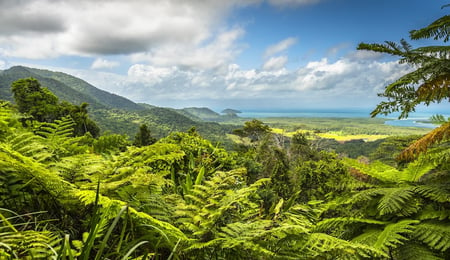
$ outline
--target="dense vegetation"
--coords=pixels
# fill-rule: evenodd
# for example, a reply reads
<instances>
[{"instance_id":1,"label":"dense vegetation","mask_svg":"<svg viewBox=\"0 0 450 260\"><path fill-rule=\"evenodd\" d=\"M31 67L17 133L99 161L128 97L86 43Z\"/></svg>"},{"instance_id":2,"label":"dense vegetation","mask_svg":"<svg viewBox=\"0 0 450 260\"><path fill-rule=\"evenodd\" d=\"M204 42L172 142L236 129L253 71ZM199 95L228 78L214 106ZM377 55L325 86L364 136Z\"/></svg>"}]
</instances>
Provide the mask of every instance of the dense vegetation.
<instances>
[{"instance_id":1,"label":"dense vegetation","mask_svg":"<svg viewBox=\"0 0 450 260\"><path fill-rule=\"evenodd\" d=\"M184 121L186 130L176 131L156 140L153 125L138 121L133 144L125 135L103 133L96 137L89 131L77 132L77 125L91 118L85 106L62 102L49 90L41 87L38 80L27 78L12 82L15 104L3 100L0 104L0 258L9 259L271 259L446 259L450 253L450 121L438 116L441 126L417 140L410 137L391 137L379 144L368 157L348 159L314 145L306 133L298 132L289 136L277 133L261 121L250 120L232 132L242 140L233 150L227 150L202 137L195 127L195 120ZM395 91L404 97L377 108L374 113L398 109L407 114L403 106L409 99L412 105L444 100L440 88L448 90L448 73L443 69L436 78L424 67L422 81L402 81L399 88L388 86L386 96ZM424 53L419 50L407 50L414 53L415 61L435 56L430 48ZM420 68L429 65L425 62L412 63ZM446 54L435 58L449 62ZM435 26L424 28L435 32ZM175 118L183 115L167 114ZM431 33L439 38L443 34ZM159 109L155 113L167 111Z\"/></svg>"}]
</instances>

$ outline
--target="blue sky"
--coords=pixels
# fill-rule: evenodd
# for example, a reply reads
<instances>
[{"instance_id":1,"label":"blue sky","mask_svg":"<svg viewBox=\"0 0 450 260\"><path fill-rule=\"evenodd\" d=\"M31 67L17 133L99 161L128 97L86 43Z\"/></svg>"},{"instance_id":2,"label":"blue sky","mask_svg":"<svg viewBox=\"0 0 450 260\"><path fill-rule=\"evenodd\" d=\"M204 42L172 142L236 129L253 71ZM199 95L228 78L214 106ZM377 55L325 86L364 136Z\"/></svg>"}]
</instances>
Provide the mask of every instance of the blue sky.
<instances>
[{"instance_id":1,"label":"blue sky","mask_svg":"<svg viewBox=\"0 0 450 260\"><path fill-rule=\"evenodd\" d=\"M205 0L57 0L0 0L0 70L16 65L22 65L66 72L79 77L100 88L126 97L134 101L169 107L205 106L218 110L229 107L239 109L372 108L381 100L376 96L385 86L410 70L409 66L397 64L395 58L374 53L355 50L358 42L381 43L386 40L398 42L402 38L408 39L408 32L425 26L449 12L450 8L440 9L447 1L402 0ZM434 44L431 40L414 43L420 45Z\"/></svg>"}]
</instances>

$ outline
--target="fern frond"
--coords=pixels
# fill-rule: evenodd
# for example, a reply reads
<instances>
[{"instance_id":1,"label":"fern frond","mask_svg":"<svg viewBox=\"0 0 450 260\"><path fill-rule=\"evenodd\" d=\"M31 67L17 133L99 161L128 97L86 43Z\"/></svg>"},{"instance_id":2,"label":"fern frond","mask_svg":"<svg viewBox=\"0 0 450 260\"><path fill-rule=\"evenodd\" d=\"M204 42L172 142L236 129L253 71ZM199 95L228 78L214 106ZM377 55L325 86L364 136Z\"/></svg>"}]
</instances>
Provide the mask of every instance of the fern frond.
<instances>
[{"instance_id":1,"label":"fern frond","mask_svg":"<svg viewBox=\"0 0 450 260\"><path fill-rule=\"evenodd\" d=\"M374 245L375 245L380 235L383 231L383 229L379 228L368 228L364 230L364 232L357 236L352 239L351 241L356 243L360 243L373 246Z\"/></svg>"},{"instance_id":2,"label":"fern frond","mask_svg":"<svg viewBox=\"0 0 450 260\"><path fill-rule=\"evenodd\" d=\"M397 248L397 249L394 254L395 259L402 260L420 259L433 260L444 260L444 258L439 256L428 248L421 244L420 244L409 242Z\"/></svg>"},{"instance_id":3,"label":"fern frond","mask_svg":"<svg viewBox=\"0 0 450 260\"><path fill-rule=\"evenodd\" d=\"M443 220L450 219L450 209L440 208L436 209L433 204L429 204L424 207L421 211L418 217L418 219L423 220Z\"/></svg>"},{"instance_id":4,"label":"fern frond","mask_svg":"<svg viewBox=\"0 0 450 260\"><path fill-rule=\"evenodd\" d=\"M431 145L450 139L450 122L447 122L436 128L431 131L417 141L412 144L397 157L402 160L414 160L418 155L426 152ZM450 89L448 86L447 85L447 89Z\"/></svg>"},{"instance_id":5,"label":"fern frond","mask_svg":"<svg viewBox=\"0 0 450 260\"><path fill-rule=\"evenodd\" d=\"M334 237L323 233L312 233L308 242L304 245L304 249L309 258L315 259L319 259L323 257L331 258L346 259L376 258L387 257L387 254L381 250L371 246L354 242L352 242L340 239Z\"/></svg>"},{"instance_id":6,"label":"fern frond","mask_svg":"<svg viewBox=\"0 0 450 260\"><path fill-rule=\"evenodd\" d=\"M450 248L450 224L445 222L422 222L416 226L413 236L416 239L426 244L430 247L436 250L443 252Z\"/></svg>"},{"instance_id":7,"label":"fern frond","mask_svg":"<svg viewBox=\"0 0 450 260\"><path fill-rule=\"evenodd\" d=\"M414 192L419 194L424 197L434 201L442 203L446 203L450 202L450 196L449 187L445 184L442 185L438 184L433 184L435 185L421 185L417 186L414 188Z\"/></svg>"},{"instance_id":8,"label":"fern frond","mask_svg":"<svg viewBox=\"0 0 450 260\"><path fill-rule=\"evenodd\" d=\"M383 188L383 194L382 198L378 201L378 210L380 215L397 214L403 216L409 216L417 212L419 208L417 204L414 200L414 187L406 186L408 187L390 188Z\"/></svg>"},{"instance_id":9,"label":"fern frond","mask_svg":"<svg viewBox=\"0 0 450 260\"><path fill-rule=\"evenodd\" d=\"M378 236L376 243L375 241L374 247L383 251L388 252L391 248L395 248L404 243L404 241L408 240L407 236L414 232L416 228L416 224L420 223L420 221L414 220L401 220L401 221L387 225L384 229Z\"/></svg>"},{"instance_id":10,"label":"fern frond","mask_svg":"<svg viewBox=\"0 0 450 260\"><path fill-rule=\"evenodd\" d=\"M350 167L359 171L363 174L365 174L382 181L385 182L397 183L402 182L414 182L419 180L423 176L432 170L435 166L431 164L424 161L418 161L411 163L405 168L401 170L396 169L396 168L378 161L373 162L369 164L365 164L361 163L354 159L344 158L343 163Z\"/></svg>"},{"instance_id":11,"label":"fern frond","mask_svg":"<svg viewBox=\"0 0 450 260\"><path fill-rule=\"evenodd\" d=\"M99 174L105 170L106 166L104 159L100 156L92 154L81 154L77 155L60 158L62 159L57 162L53 163L49 165L49 168L57 172L67 181L74 184L78 182L91 182L95 181L100 178Z\"/></svg>"},{"instance_id":12,"label":"fern frond","mask_svg":"<svg viewBox=\"0 0 450 260\"><path fill-rule=\"evenodd\" d=\"M48 146L44 142L41 137L29 132L24 132L22 133L17 133L11 134L7 139L6 137L6 142L10 144L12 149L24 155L32 158L40 162L44 162L48 160L54 156L49 150Z\"/></svg>"},{"instance_id":13,"label":"fern frond","mask_svg":"<svg viewBox=\"0 0 450 260\"><path fill-rule=\"evenodd\" d=\"M324 232L333 230L338 229L346 229L346 226L350 225L361 224L366 226L371 225L385 225L388 223L387 222L370 219L366 219L347 217L339 217L337 218L331 218L320 221L317 223L313 230L315 232Z\"/></svg>"},{"instance_id":14,"label":"fern frond","mask_svg":"<svg viewBox=\"0 0 450 260\"><path fill-rule=\"evenodd\" d=\"M34 160L19 153L14 151L7 145L0 143L0 159L0 171L18 172L25 182L27 182L31 180L42 188L46 190L56 198L67 195L73 190L73 186L69 182L65 181L59 176L53 172L47 169L41 164Z\"/></svg>"},{"instance_id":15,"label":"fern frond","mask_svg":"<svg viewBox=\"0 0 450 260\"><path fill-rule=\"evenodd\" d=\"M167 236L176 239L172 241L176 241L181 238L185 241L186 237L180 230L169 223L159 220L143 212L138 211L130 206L128 209L134 220L138 221L138 223L155 226L159 228L165 232ZM114 218L123 206L127 206L125 202L118 200L111 199L105 196L99 196L98 204L104 209L108 209L106 210L107 215L105 215L106 219L110 219ZM76 192L76 196L86 205L94 205L97 195L95 191L81 190Z\"/></svg>"},{"instance_id":16,"label":"fern frond","mask_svg":"<svg viewBox=\"0 0 450 260\"><path fill-rule=\"evenodd\" d=\"M73 128L75 124L75 123L72 118L69 116L68 117L64 117L60 120L56 120L52 123L40 123L35 131L35 133L48 139L53 141L57 138L66 138L72 135L73 135Z\"/></svg>"},{"instance_id":17,"label":"fern frond","mask_svg":"<svg viewBox=\"0 0 450 260\"><path fill-rule=\"evenodd\" d=\"M44 231L24 230L26 231L6 232L0 232L0 239L1 243L0 248L0 257L1 255L1 247L6 247L6 253L13 255L20 256L21 259L29 258L36 259L40 259L49 258L54 255L50 248L51 246L55 246L59 242L60 238L48 231Z\"/></svg>"}]
</instances>

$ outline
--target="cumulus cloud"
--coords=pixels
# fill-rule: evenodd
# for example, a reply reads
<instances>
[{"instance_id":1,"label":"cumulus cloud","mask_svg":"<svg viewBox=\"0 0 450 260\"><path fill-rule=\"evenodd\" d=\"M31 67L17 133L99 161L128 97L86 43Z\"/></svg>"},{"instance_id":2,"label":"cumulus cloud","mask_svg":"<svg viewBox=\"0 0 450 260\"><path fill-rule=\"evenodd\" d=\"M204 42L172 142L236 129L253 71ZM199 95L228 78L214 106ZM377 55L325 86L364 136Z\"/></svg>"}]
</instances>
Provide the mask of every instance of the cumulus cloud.
<instances>
[{"instance_id":1,"label":"cumulus cloud","mask_svg":"<svg viewBox=\"0 0 450 260\"><path fill-rule=\"evenodd\" d=\"M202 69L216 69L228 65L240 52L242 48L235 44L236 40L244 34L244 30L240 28L234 28L217 34L212 41L204 45L198 47L176 43L166 45L152 51L132 55L132 60L135 62L140 62L145 61L157 66L177 66L185 68Z\"/></svg>"},{"instance_id":2,"label":"cumulus cloud","mask_svg":"<svg viewBox=\"0 0 450 260\"><path fill-rule=\"evenodd\" d=\"M270 46L266 49L264 53L264 57L268 57L277 54L286 50L297 42L297 39L294 37L290 37L288 38L283 40L275 44Z\"/></svg>"},{"instance_id":3,"label":"cumulus cloud","mask_svg":"<svg viewBox=\"0 0 450 260\"><path fill-rule=\"evenodd\" d=\"M111 76L104 81L95 82L98 87L116 89L116 94L123 95L137 102L146 102L152 104L179 107L186 105L220 105L233 104L238 107L248 106L259 107L269 104L296 106L302 106L307 104L314 107L333 106L367 106L374 103L378 93L383 91L384 87L411 70L407 65L398 63L394 61L362 60L350 59L345 57L332 62L326 58L310 62L304 66L290 70L280 66L271 70L243 69L236 64L230 64L224 71L215 72L208 70L189 70L185 68L173 66L157 66L142 64L137 64L130 67L127 75L120 78L114 78L115 87L111 87Z\"/></svg>"},{"instance_id":4,"label":"cumulus cloud","mask_svg":"<svg viewBox=\"0 0 450 260\"><path fill-rule=\"evenodd\" d=\"M98 58L92 63L91 68L94 69L111 69L120 65L120 63L115 61L112 61L100 58Z\"/></svg>"}]
</instances>

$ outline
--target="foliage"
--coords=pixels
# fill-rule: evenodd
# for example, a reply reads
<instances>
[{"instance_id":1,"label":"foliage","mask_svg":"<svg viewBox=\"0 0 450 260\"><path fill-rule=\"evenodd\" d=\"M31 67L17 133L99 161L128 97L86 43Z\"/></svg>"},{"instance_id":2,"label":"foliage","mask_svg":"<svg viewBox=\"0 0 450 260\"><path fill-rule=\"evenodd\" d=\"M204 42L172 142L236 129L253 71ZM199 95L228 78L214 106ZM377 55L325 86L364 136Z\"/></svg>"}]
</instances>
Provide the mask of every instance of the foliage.
<instances>
[{"instance_id":1,"label":"foliage","mask_svg":"<svg viewBox=\"0 0 450 260\"><path fill-rule=\"evenodd\" d=\"M18 109L21 113L25 113L30 115L37 120L41 122L50 122L57 118L58 109L57 105L58 99L53 93L46 88L42 88L40 84L37 80L32 78L22 79L16 81L11 85L11 89L16 103L18 105Z\"/></svg>"},{"instance_id":2,"label":"foliage","mask_svg":"<svg viewBox=\"0 0 450 260\"><path fill-rule=\"evenodd\" d=\"M143 146L150 145L156 142L156 138L152 137L151 134L151 133L146 124L144 124L140 126L139 131L136 135L133 143L134 145L139 147Z\"/></svg>"}]
</instances>

